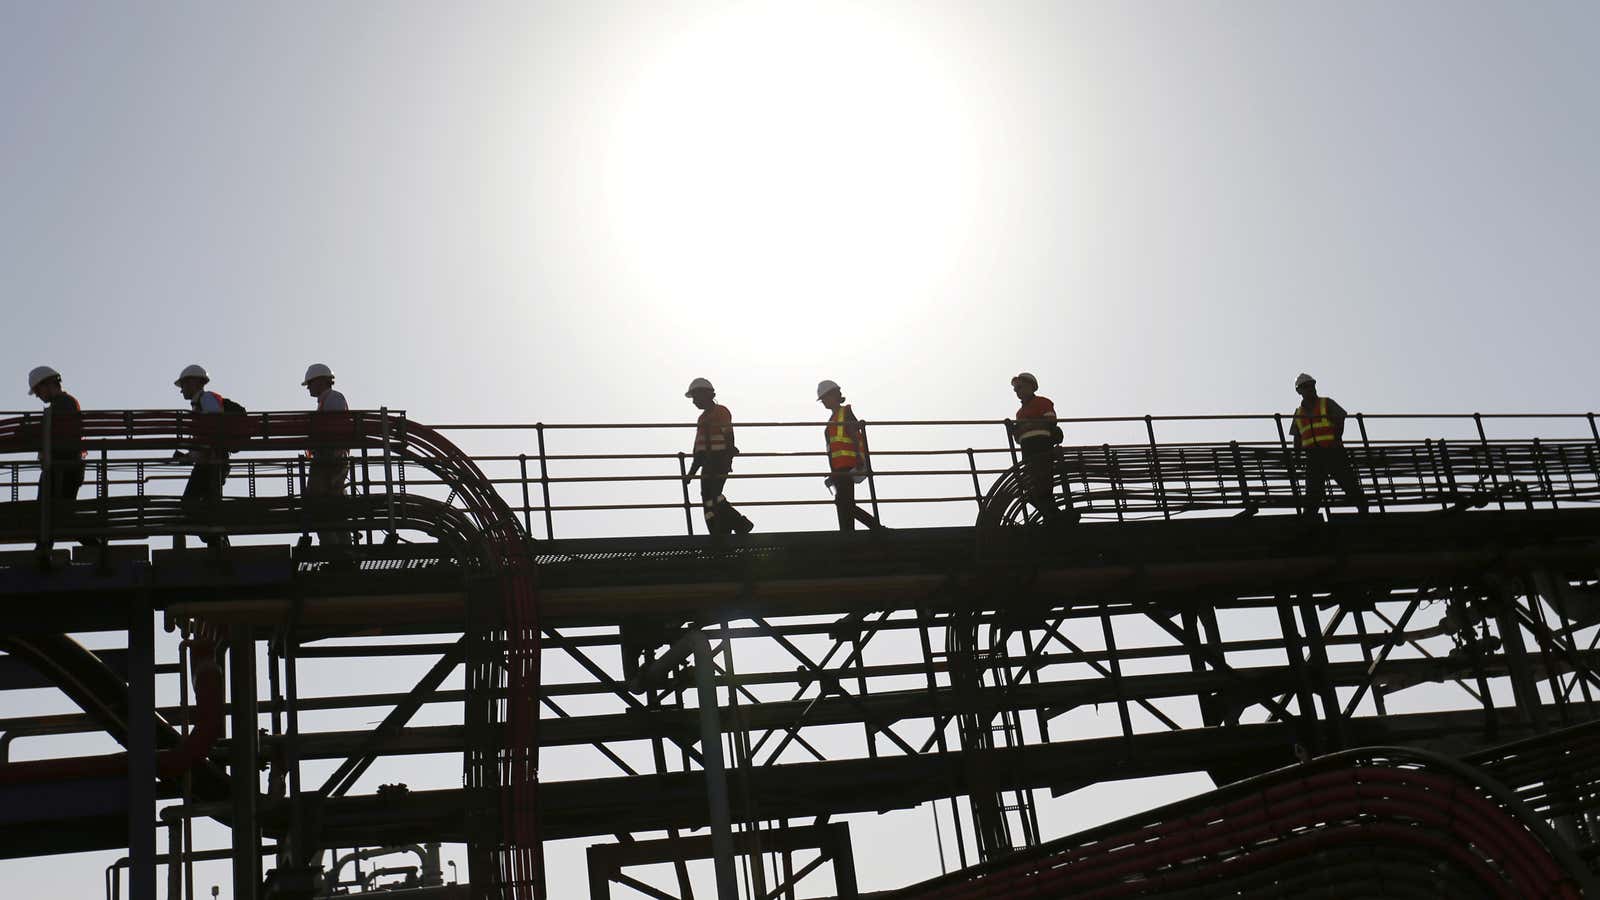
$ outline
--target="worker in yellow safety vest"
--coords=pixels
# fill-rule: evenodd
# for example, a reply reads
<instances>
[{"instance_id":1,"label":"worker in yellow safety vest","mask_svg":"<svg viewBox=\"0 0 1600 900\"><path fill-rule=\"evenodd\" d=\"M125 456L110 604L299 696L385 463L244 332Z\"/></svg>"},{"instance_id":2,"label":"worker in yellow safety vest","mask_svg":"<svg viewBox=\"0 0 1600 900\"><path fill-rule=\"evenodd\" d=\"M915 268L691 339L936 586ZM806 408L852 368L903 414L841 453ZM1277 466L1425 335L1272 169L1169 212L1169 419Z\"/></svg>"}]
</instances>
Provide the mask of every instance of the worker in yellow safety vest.
<instances>
[{"instance_id":1,"label":"worker in yellow safety vest","mask_svg":"<svg viewBox=\"0 0 1600 900\"><path fill-rule=\"evenodd\" d=\"M817 399L829 410L830 416L825 428L825 443L828 451L830 474L824 482L833 489L839 530L852 531L857 521L874 530L884 530L884 526L872 515L855 505L855 485L866 478L869 467L865 432L849 405L845 404L841 388L833 380L823 380L817 386Z\"/></svg>"},{"instance_id":2,"label":"worker in yellow safety vest","mask_svg":"<svg viewBox=\"0 0 1600 900\"><path fill-rule=\"evenodd\" d=\"M1302 372L1295 380L1295 389L1302 399L1293 419L1296 455L1302 457L1306 491L1306 501L1302 511L1305 516L1319 520L1329 477L1336 481L1348 500L1353 501L1362 515L1368 511L1368 504L1342 440L1347 417L1346 411L1332 399L1318 395L1315 378Z\"/></svg>"}]
</instances>

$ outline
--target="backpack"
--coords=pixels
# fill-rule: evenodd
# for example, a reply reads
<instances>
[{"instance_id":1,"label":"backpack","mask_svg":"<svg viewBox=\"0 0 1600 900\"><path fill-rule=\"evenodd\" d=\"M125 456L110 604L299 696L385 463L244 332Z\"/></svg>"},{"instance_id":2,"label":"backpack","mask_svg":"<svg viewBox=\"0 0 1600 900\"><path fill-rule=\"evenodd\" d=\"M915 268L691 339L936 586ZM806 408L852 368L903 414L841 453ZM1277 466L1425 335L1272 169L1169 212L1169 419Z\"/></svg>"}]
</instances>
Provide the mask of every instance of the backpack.
<instances>
[{"instance_id":1,"label":"backpack","mask_svg":"<svg viewBox=\"0 0 1600 900\"><path fill-rule=\"evenodd\" d=\"M233 400L228 398L222 398L222 405L224 414L241 415L245 414L249 411L244 406Z\"/></svg>"}]
</instances>

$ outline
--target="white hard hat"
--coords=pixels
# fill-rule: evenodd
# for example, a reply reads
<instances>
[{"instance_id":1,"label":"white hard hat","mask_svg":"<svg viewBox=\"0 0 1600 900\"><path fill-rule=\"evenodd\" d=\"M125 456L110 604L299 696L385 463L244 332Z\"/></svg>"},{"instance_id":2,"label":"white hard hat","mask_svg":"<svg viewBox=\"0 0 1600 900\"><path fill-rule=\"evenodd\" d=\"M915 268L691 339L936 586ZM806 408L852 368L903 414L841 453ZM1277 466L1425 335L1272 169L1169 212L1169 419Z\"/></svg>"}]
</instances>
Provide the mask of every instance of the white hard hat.
<instances>
[{"instance_id":1,"label":"white hard hat","mask_svg":"<svg viewBox=\"0 0 1600 900\"><path fill-rule=\"evenodd\" d=\"M1310 375L1305 373L1300 373L1295 381L1295 388L1297 389L1306 384L1311 383L1315 383L1315 379Z\"/></svg>"},{"instance_id":2,"label":"white hard hat","mask_svg":"<svg viewBox=\"0 0 1600 900\"><path fill-rule=\"evenodd\" d=\"M697 377L691 381L684 396L687 398L692 398L695 391L702 390L711 391L714 393L715 390L712 384L708 379L701 377Z\"/></svg>"},{"instance_id":3,"label":"white hard hat","mask_svg":"<svg viewBox=\"0 0 1600 900\"><path fill-rule=\"evenodd\" d=\"M840 386L835 382L831 380L823 380L817 384L817 399L820 400L831 392L841 390Z\"/></svg>"},{"instance_id":4,"label":"white hard hat","mask_svg":"<svg viewBox=\"0 0 1600 900\"><path fill-rule=\"evenodd\" d=\"M307 368L304 378L302 382L302 386L308 385L313 379L325 377L332 379L335 375L326 364L318 363L314 363Z\"/></svg>"},{"instance_id":5,"label":"white hard hat","mask_svg":"<svg viewBox=\"0 0 1600 900\"><path fill-rule=\"evenodd\" d=\"M203 384L210 381L209 376L204 367L198 364L192 364L185 367L174 382L174 386L181 386L181 383L184 379L194 377L201 379Z\"/></svg>"},{"instance_id":6,"label":"white hard hat","mask_svg":"<svg viewBox=\"0 0 1600 900\"><path fill-rule=\"evenodd\" d=\"M28 377L28 394L34 394L38 386L50 379L57 379L61 377L59 372L49 366L37 366L30 371Z\"/></svg>"},{"instance_id":7,"label":"white hard hat","mask_svg":"<svg viewBox=\"0 0 1600 900\"><path fill-rule=\"evenodd\" d=\"M1039 386L1037 378L1033 374L1026 372L1021 372L1012 378L1011 381L1014 384L1019 381L1028 382L1035 391Z\"/></svg>"}]
</instances>

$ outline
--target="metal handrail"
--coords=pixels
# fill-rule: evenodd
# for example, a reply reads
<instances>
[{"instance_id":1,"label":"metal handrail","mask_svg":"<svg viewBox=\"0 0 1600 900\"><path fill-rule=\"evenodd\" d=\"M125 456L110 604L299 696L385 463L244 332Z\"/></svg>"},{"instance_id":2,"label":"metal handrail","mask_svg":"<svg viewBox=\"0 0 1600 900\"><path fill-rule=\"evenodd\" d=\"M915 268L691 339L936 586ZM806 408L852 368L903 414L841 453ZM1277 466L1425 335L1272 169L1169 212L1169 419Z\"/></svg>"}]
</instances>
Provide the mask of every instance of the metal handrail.
<instances>
[{"instance_id":1,"label":"metal handrail","mask_svg":"<svg viewBox=\"0 0 1600 900\"><path fill-rule=\"evenodd\" d=\"M1555 507L1600 501L1600 436L1591 413L1415 414L1353 414L1360 433L1346 445L1365 489L1381 511L1417 505L1447 510L1487 504ZM1061 447L1058 477L1087 519L1190 515L1299 509L1302 501L1290 447L1272 435L1282 423L1282 415L1221 414L1193 416L1072 417L1061 419L1070 441L1083 438L1084 427L1102 424L1125 428L1117 441ZM680 452L596 447L608 431L654 429L693 431L690 423L489 423L445 425L433 430L475 434L538 432L538 447L513 454L502 450L469 457L519 519L528 537L555 537L560 513L685 511L688 533L694 533L693 502L686 491L650 495L651 488L681 481ZM949 427L1003 427L1005 446L908 446L881 438L870 470L872 502L901 509L925 506L934 511L969 502L980 512L996 487L1017 477L1010 420L873 420L871 428L940 429L929 441L950 441ZM85 411L84 446L98 457L88 460L96 500L79 499L78 511L131 489L139 493L186 476L169 461L141 451L140 429L151 423L192 437L197 417L186 411ZM729 481L746 489L738 505L757 507L828 507L833 502L822 489L799 496L761 490L823 475L826 451L804 439L801 445L751 447ZM234 485L244 484L249 496L302 493L304 458L282 454L307 445L261 443L234 458ZM362 444L352 483L369 493L448 492L450 484L387 454L388 436ZM1258 439L1159 440L1156 424L1251 421L1274 429ZM1497 419L1583 422L1592 437L1488 438L1482 424ZM22 501L37 462L0 459L0 493ZM1371 435L1370 422L1410 419L1429 423L1418 439ZM738 422L741 438L771 428L780 436L821 422ZM326 420L302 411L249 414L265 431L273 422ZM588 447L551 449L545 432L572 434L597 433ZM8 425L37 428L38 412L0 421L0 432ZM1457 437L1431 438L1441 420L1460 424ZM386 424L385 410L351 412L351 417ZM940 479L961 478L964 487L940 489ZM933 513L949 525L973 519ZM534 534L534 514L544 519L543 534ZM646 492L634 500L617 494L632 489ZM884 496L878 481L900 486ZM5 451L28 452L13 442Z\"/></svg>"}]
</instances>

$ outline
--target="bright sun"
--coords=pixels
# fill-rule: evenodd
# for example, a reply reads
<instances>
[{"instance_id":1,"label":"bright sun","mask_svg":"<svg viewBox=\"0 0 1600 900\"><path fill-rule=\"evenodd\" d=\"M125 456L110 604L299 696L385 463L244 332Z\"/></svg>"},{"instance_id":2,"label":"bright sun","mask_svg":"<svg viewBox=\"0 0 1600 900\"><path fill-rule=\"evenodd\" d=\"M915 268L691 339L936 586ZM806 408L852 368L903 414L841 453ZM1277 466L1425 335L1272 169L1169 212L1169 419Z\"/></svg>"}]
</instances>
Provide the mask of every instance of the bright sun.
<instances>
[{"instance_id":1,"label":"bright sun","mask_svg":"<svg viewBox=\"0 0 1600 900\"><path fill-rule=\"evenodd\" d=\"M608 217L627 264L650 294L670 304L690 298L720 320L725 337L738 338L746 328L804 341L819 332L787 316L790 310L849 309L851 323L865 329L890 323L938 285L963 233L978 185L973 103L933 42L872 11L833 5L795 4L730 7L656 41L655 53L643 60L616 110L607 143Z\"/></svg>"}]
</instances>

